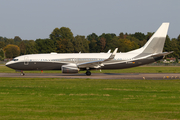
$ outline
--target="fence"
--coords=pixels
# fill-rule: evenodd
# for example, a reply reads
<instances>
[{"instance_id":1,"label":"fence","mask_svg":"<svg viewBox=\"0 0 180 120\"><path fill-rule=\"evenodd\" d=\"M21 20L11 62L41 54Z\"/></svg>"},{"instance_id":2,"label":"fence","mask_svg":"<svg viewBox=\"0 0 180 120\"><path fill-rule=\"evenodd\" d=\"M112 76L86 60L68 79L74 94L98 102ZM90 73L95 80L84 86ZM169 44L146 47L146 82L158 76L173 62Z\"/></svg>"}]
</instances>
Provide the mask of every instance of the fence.
<instances>
[{"instance_id":1,"label":"fence","mask_svg":"<svg viewBox=\"0 0 180 120\"><path fill-rule=\"evenodd\" d=\"M150 63L152 64L143 65L146 66L180 66L180 63Z\"/></svg>"},{"instance_id":2,"label":"fence","mask_svg":"<svg viewBox=\"0 0 180 120\"><path fill-rule=\"evenodd\" d=\"M5 66L6 62L4 61L0 61L1 66L3 63Z\"/></svg>"}]
</instances>

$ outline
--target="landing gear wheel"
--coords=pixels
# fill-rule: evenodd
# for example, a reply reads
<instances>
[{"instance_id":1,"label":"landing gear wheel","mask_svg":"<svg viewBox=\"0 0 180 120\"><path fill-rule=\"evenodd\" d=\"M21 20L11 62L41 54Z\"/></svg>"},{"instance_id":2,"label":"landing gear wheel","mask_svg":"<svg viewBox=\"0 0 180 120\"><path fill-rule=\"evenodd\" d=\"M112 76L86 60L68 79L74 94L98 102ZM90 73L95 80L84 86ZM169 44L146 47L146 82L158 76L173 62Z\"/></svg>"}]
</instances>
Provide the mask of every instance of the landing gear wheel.
<instances>
[{"instance_id":1,"label":"landing gear wheel","mask_svg":"<svg viewBox=\"0 0 180 120\"><path fill-rule=\"evenodd\" d=\"M22 73L21 72L21 76L24 76L26 74Z\"/></svg>"},{"instance_id":2,"label":"landing gear wheel","mask_svg":"<svg viewBox=\"0 0 180 120\"><path fill-rule=\"evenodd\" d=\"M87 76L90 76L91 74L90 70L89 72L88 70L86 73Z\"/></svg>"}]
</instances>

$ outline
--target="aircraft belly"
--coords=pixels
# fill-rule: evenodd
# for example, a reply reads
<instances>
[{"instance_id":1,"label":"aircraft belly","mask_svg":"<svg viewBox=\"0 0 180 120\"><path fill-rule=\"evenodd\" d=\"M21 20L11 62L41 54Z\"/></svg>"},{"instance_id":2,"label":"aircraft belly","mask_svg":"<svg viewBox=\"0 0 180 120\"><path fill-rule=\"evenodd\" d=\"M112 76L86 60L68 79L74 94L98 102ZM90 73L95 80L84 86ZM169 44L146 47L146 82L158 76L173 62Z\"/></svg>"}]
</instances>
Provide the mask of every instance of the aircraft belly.
<instances>
[{"instance_id":1,"label":"aircraft belly","mask_svg":"<svg viewBox=\"0 0 180 120\"><path fill-rule=\"evenodd\" d=\"M18 62L20 63L16 63L9 66L9 67L14 69L17 70L61 70L62 63L58 63L48 62L29 62L29 63L25 65L24 62Z\"/></svg>"}]
</instances>

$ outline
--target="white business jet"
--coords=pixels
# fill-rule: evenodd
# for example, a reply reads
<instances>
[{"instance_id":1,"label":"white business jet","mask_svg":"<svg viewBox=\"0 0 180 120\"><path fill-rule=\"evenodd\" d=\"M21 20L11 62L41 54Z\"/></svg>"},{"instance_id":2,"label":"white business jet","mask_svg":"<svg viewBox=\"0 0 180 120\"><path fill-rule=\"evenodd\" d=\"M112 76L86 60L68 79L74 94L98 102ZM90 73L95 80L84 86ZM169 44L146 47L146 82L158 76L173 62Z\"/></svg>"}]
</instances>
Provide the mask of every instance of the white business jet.
<instances>
[{"instance_id":1,"label":"white business jet","mask_svg":"<svg viewBox=\"0 0 180 120\"><path fill-rule=\"evenodd\" d=\"M110 51L106 53L63 53L37 54L23 55L15 58L11 61L7 63L6 64L7 67L14 69L18 71L21 71L21 75L25 75L22 71L37 70L62 70L62 73L77 73L81 70L82 70L86 71L86 75L91 75L91 74L90 70L103 69L121 69L134 67L146 64L152 63L156 61L161 60L164 56L169 54L173 52L162 52L163 50L164 45L169 25L169 23L162 23L162 24L159 28L147 42L144 46L138 49L129 52L123 53L117 53L118 49L117 47L113 52L114 53L110 53Z\"/></svg>"}]
</instances>

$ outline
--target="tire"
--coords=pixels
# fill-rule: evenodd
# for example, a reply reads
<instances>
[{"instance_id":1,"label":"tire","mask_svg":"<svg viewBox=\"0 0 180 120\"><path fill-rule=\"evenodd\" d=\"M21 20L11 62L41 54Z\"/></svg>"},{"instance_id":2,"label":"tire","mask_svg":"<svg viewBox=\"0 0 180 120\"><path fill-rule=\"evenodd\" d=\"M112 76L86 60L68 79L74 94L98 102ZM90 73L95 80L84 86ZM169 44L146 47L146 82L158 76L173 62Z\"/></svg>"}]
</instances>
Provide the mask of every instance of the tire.
<instances>
[{"instance_id":1,"label":"tire","mask_svg":"<svg viewBox=\"0 0 180 120\"><path fill-rule=\"evenodd\" d=\"M90 70L89 72L88 70L86 73L87 76L90 76L91 74Z\"/></svg>"},{"instance_id":2,"label":"tire","mask_svg":"<svg viewBox=\"0 0 180 120\"><path fill-rule=\"evenodd\" d=\"M26 74L22 73L21 72L21 76L24 76Z\"/></svg>"}]
</instances>

